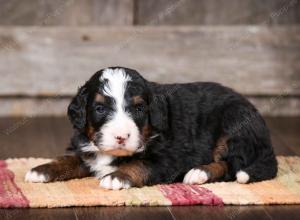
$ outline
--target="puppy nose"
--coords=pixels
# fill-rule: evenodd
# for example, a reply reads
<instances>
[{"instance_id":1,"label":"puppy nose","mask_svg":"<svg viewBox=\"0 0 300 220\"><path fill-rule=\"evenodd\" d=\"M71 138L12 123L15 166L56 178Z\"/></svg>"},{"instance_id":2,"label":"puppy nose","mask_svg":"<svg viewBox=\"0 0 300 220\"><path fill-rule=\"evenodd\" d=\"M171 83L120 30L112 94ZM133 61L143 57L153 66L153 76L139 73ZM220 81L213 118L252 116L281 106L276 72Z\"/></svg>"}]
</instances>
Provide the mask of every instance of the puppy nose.
<instances>
[{"instance_id":1,"label":"puppy nose","mask_svg":"<svg viewBox=\"0 0 300 220\"><path fill-rule=\"evenodd\" d=\"M127 135L121 135L123 136L119 135L114 138L116 139L118 144L124 144L126 140L130 137L130 134L125 134Z\"/></svg>"}]
</instances>

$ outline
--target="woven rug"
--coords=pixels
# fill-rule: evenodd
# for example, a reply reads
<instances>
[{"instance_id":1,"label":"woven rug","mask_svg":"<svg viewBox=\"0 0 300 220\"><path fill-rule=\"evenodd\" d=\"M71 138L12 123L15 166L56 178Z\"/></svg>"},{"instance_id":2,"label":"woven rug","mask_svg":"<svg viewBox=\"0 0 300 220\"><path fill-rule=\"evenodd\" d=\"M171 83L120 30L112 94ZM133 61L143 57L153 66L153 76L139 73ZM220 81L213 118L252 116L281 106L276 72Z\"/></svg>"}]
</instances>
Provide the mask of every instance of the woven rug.
<instances>
[{"instance_id":1,"label":"woven rug","mask_svg":"<svg viewBox=\"0 0 300 220\"><path fill-rule=\"evenodd\" d=\"M106 190L99 187L99 181L92 177L81 179L77 179L64 182L46 183L28 183L24 182L24 178L26 171L35 166L50 161L49 159L37 159L33 158L21 159L9 159L4 161L0 161L0 208L15 207L46 207L50 208L55 207L82 206L164 206L179 205L193 205L197 204L208 205L242 205L281 204L300 204L300 157L282 157L278 157L279 167L279 172L277 178L273 180L243 185L235 182L227 182L213 183L201 185L187 185L179 183L168 185L158 185L150 187L136 188L116 191Z\"/></svg>"}]
</instances>

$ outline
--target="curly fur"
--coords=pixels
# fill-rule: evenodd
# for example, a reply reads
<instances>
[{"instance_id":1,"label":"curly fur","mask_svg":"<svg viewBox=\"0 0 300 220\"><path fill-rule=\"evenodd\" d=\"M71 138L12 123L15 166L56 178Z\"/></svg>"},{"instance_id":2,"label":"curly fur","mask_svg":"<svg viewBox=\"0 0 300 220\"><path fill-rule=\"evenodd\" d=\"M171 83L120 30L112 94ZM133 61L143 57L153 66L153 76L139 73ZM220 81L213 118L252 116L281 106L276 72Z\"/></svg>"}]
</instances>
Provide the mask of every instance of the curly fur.
<instances>
[{"instance_id":1,"label":"curly fur","mask_svg":"<svg viewBox=\"0 0 300 220\"><path fill-rule=\"evenodd\" d=\"M238 179L242 182L252 182L270 179L276 176L277 170L277 162L273 150L268 129L262 117L254 106L241 95L231 89L214 82L199 82L183 84L159 84L145 80L136 70L120 67L113 67L109 69L122 69L131 79L126 88L124 99L128 105L126 111L139 130L140 134L140 145L132 155L122 157L111 155L107 163L102 165L117 171L113 175L124 179L127 175L128 164L134 163L143 164L136 170L144 170L147 175L142 177L144 183L134 184L134 176L129 176L124 183L130 181L130 186L138 186L183 181L185 175L192 169L204 167L213 172L214 167L208 165L212 164L219 169L224 168L224 170L216 170L217 177L212 173L207 173L208 178L214 176L213 181L230 181ZM75 153L84 163L91 173L97 175L89 165L88 161L96 160L101 154L100 144L104 134L98 131L108 122L109 117L101 117L95 116L95 94L104 94L105 83L100 81L104 69L96 73L81 87L69 106L68 111L69 118L74 127L75 131L69 150ZM140 112L129 104L132 96L139 96L144 102ZM132 166L130 172L138 176ZM219 146L220 139L225 140L221 147ZM213 155L223 149L218 156ZM126 164L127 169L120 169ZM217 164L222 161L222 166ZM214 158L218 158L217 162Z\"/></svg>"}]
</instances>

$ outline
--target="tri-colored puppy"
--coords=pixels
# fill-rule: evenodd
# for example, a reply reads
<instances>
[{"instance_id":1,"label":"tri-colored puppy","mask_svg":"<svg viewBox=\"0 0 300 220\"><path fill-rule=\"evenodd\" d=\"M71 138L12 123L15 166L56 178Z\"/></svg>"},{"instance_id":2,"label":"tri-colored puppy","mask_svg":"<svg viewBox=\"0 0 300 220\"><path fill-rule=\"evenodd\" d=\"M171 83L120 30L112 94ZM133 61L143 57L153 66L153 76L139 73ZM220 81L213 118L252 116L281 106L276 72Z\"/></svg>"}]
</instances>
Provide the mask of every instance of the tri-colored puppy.
<instances>
[{"instance_id":1,"label":"tri-colored puppy","mask_svg":"<svg viewBox=\"0 0 300 220\"><path fill-rule=\"evenodd\" d=\"M202 82L183 84L172 84L164 85L147 81L135 70L119 67L114 67L101 70L96 73L81 87L69 106L68 114L75 131L68 149L73 155L61 157L48 164L42 165L34 168L27 173L25 179L30 182L49 182L66 180L94 175L100 180L100 186L109 189L118 189L163 183L182 182L189 184L201 184L214 181L231 181L236 180L240 183L245 183L270 179L276 176L277 170L277 162L273 152L268 129L263 119L254 106L242 96L234 91L216 83Z\"/></svg>"}]
</instances>

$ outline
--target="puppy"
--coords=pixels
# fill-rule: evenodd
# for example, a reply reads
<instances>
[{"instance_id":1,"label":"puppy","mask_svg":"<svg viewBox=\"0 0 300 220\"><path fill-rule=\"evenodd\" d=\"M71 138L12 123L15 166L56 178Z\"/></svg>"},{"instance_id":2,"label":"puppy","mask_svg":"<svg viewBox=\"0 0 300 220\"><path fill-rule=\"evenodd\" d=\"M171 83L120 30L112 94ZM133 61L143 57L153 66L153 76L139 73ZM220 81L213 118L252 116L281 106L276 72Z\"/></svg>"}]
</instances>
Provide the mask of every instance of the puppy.
<instances>
[{"instance_id":1,"label":"puppy","mask_svg":"<svg viewBox=\"0 0 300 220\"><path fill-rule=\"evenodd\" d=\"M210 82L201 82L182 84L160 84L147 81L135 70L119 67L113 67L98 71L80 89L68 107L68 115L75 131L68 149L73 155L61 157L50 163L33 168L26 175L25 180L29 182L47 182L60 181L91 176L96 176L100 181L100 186L107 189L119 189L164 183L183 182L187 184L200 184L216 181L236 181L240 183L247 183L271 179L277 175L277 162L273 151L268 129L263 119L254 106L242 96L234 91L219 84Z\"/></svg>"}]
</instances>

